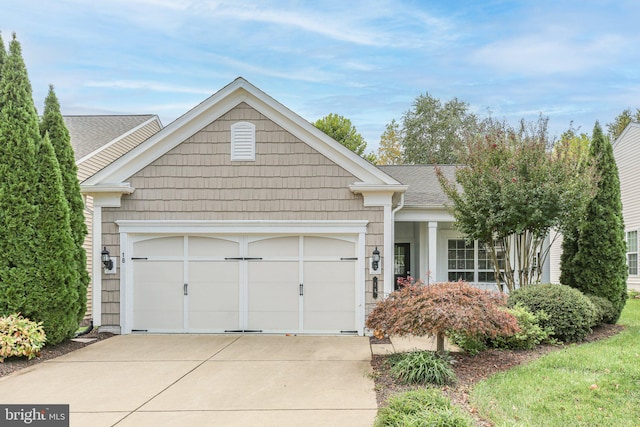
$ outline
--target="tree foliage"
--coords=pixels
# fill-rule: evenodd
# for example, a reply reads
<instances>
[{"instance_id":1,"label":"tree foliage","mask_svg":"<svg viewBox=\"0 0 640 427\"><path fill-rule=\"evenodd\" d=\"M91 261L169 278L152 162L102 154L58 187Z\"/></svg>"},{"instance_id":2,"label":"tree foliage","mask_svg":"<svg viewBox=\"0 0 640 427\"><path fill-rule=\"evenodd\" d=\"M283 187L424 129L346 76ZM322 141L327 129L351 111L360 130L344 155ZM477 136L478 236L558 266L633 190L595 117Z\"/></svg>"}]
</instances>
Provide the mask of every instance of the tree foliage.
<instances>
[{"instance_id":1,"label":"tree foliage","mask_svg":"<svg viewBox=\"0 0 640 427\"><path fill-rule=\"evenodd\" d=\"M470 113L468 104L455 98L443 103L427 93L418 96L414 101L411 109L403 115L403 142L404 162L410 164L454 164L460 162L458 150L466 135L475 131L478 120L474 114Z\"/></svg>"},{"instance_id":2,"label":"tree foliage","mask_svg":"<svg viewBox=\"0 0 640 427\"><path fill-rule=\"evenodd\" d=\"M562 231L580 218L590 196L592 177L589 173L577 173L575 158L564 153L563 146L551 151L547 128L547 120L542 117L535 123L521 122L519 128L515 129L506 124L489 119L482 123L480 132L467 138L461 166L456 170L455 182L451 182L437 169L438 178L445 192L452 202L452 211L456 221L456 228L470 240L478 240L484 243L491 258L499 287L503 281L511 292L514 288L540 281L541 269L549 250L542 245L550 230L555 228ZM504 257L504 268L500 268L499 257Z\"/></svg>"},{"instance_id":3,"label":"tree foliage","mask_svg":"<svg viewBox=\"0 0 640 427\"><path fill-rule=\"evenodd\" d=\"M596 122L593 132L590 150L590 161L598 172L599 179L594 197L589 201L584 219L580 224L577 245L578 249L574 259L575 267L575 287L584 293L607 298L617 310L618 318L625 304L627 295L626 281L628 273L626 262L626 247L618 171L613 154L612 145L603 134L600 124Z\"/></svg>"},{"instance_id":4,"label":"tree foliage","mask_svg":"<svg viewBox=\"0 0 640 427\"><path fill-rule=\"evenodd\" d=\"M472 335L480 335L492 337L518 332L517 322L514 316L501 309L507 304L505 294L481 290L463 282L453 283L441 283L429 286L419 285L409 285L391 293L387 298L378 303L367 319L366 326L371 329L380 330L391 335L437 336L438 353L444 353L444 337L449 332L462 332Z\"/></svg>"},{"instance_id":5,"label":"tree foliage","mask_svg":"<svg viewBox=\"0 0 640 427\"><path fill-rule=\"evenodd\" d=\"M640 122L640 109L636 109L635 113L632 113L631 109L627 108L615 118L612 122L607 124L608 135L610 139L613 143L622 133L629 123L634 122Z\"/></svg>"},{"instance_id":6,"label":"tree foliage","mask_svg":"<svg viewBox=\"0 0 640 427\"><path fill-rule=\"evenodd\" d=\"M35 321L43 323L49 344L55 344L72 335L77 327L78 302L76 265L73 261L74 249L69 220L68 205L64 196L58 162L48 138L41 139L37 114L33 103L31 86L22 56L21 47L14 34L3 68L0 83L0 315L7 315L18 312Z\"/></svg>"},{"instance_id":7,"label":"tree foliage","mask_svg":"<svg viewBox=\"0 0 640 427\"><path fill-rule=\"evenodd\" d=\"M86 292L90 279L86 266L86 253L83 245L87 232L84 215L84 205L80 190L74 153L70 140L70 136L60 111L60 105L52 85L45 101L45 106L40 128L42 136L48 135L55 152L61 174L64 197L69 207L69 221L74 243L74 259L78 275L77 290L81 303L78 310L78 320L81 321L86 311Z\"/></svg>"},{"instance_id":8,"label":"tree foliage","mask_svg":"<svg viewBox=\"0 0 640 427\"><path fill-rule=\"evenodd\" d=\"M403 160L402 155L402 136L399 124L394 120L387 124L385 130L381 136L378 151L377 160L377 164L382 165L395 165L402 164Z\"/></svg>"},{"instance_id":9,"label":"tree foliage","mask_svg":"<svg viewBox=\"0 0 640 427\"><path fill-rule=\"evenodd\" d=\"M348 118L332 113L316 121L313 125L332 138L362 157L373 163L377 160L374 153L364 154L367 144L363 137Z\"/></svg>"}]
</instances>

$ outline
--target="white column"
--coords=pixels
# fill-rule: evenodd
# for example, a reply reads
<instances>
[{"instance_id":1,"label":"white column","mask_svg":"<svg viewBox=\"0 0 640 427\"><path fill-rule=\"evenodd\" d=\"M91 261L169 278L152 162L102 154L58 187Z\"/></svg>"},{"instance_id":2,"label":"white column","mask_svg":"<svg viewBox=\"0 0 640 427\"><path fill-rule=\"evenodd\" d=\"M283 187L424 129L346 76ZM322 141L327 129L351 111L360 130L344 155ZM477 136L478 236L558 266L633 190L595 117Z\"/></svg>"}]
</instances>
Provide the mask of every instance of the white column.
<instances>
[{"instance_id":1,"label":"white column","mask_svg":"<svg viewBox=\"0 0 640 427\"><path fill-rule=\"evenodd\" d=\"M96 205L94 200L94 206L92 220L92 250L93 254L92 281L92 313L93 323L95 327L101 326L101 316L102 312L101 301L101 281L103 266L101 261L102 241L102 213L101 206Z\"/></svg>"},{"instance_id":2,"label":"white column","mask_svg":"<svg viewBox=\"0 0 640 427\"><path fill-rule=\"evenodd\" d=\"M420 256L418 260L419 272L418 270L419 278L422 279L425 283L429 280L428 276L429 266L428 258L429 254L428 237L428 228L426 222L419 222L419 237L418 241L419 249L419 254Z\"/></svg>"},{"instance_id":3,"label":"white column","mask_svg":"<svg viewBox=\"0 0 640 427\"><path fill-rule=\"evenodd\" d=\"M429 230L428 235L428 242L429 246L428 257L429 282L433 283L438 281L437 270L437 234L438 222L434 221L429 221L428 226Z\"/></svg>"}]
</instances>

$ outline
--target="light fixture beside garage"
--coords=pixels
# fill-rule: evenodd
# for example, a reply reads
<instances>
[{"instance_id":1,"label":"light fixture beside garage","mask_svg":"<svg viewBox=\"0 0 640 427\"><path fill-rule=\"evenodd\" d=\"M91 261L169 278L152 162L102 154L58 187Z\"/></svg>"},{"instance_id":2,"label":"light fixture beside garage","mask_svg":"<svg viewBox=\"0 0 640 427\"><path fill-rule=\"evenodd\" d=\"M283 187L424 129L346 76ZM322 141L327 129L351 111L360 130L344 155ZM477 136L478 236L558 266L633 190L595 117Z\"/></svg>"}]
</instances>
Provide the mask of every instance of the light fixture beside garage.
<instances>
[{"instance_id":1,"label":"light fixture beside garage","mask_svg":"<svg viewBox=\"0 0 640 427\"><path fill-rule=\"evenodd\" d=\"M373 274L380 274L380 252L376 246L372 254L371 261L371 269L370 273Z\"/></svg>"},{"instance_id":2,"label":"light fixture beside garage","mask_svg":"<svg viewBox=\"0 0 640 427\"><path fill-rule=\"evenodd\" d=\"M115 266L114 261L110 256L110 252L104 247L101 253L101 260L103 264L104 268L104 272L107 273L114 274L115 272Z\"/></svg>"}]
</instances>

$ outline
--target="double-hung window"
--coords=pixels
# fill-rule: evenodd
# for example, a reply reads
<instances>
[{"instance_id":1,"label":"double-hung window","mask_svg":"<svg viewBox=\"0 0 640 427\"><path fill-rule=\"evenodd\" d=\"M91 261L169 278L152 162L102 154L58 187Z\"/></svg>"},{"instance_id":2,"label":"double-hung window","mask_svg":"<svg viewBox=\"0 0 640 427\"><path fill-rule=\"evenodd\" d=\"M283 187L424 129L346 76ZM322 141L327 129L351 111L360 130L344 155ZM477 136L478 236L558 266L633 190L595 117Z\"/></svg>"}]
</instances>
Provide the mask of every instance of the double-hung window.
<instances>
[{"instance_id":1,"label":"double-hung window","mask_svg":"<svg viewBox=\"0 0 640 427\"><path fill-rule=\"evenodd\" d=\"M638 231L630 231L626 233L627 253L627 257L628 271L629 275L638 275Z\"/></svg>"},{"instance_id":2,"label":"double-hung window","mask_svg":"<svg viewBox=\"0 0 640 427\"><path fill-rule=\"evenodd\" d=\"M494 264L489 251L483 243L477 241L473 242L468 242L464 239L448 239L448 281L455 281L462 280L467 282L482 283L496 283ZM497 254L499 269L504 270L504 253L498 249Z\"/></svg>"}]
</instances>

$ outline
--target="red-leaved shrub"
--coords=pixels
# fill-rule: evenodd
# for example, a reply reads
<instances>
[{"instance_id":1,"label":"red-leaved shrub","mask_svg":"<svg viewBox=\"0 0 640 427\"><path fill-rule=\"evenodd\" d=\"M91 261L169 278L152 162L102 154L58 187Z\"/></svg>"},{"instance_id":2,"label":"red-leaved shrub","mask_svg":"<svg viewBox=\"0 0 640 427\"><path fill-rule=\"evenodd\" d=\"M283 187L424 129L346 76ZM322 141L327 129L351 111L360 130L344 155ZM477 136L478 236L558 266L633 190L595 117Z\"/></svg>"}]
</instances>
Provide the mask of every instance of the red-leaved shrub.
<instances>
[{"instance_id":1,"label":"red-leaved shrub","mask_svg":"<svg viewBox=\"0 0 640 427\"><path fill-rule=\"evenodd\" d=\"M385 299L379 302L367 318L366 325L369 329L379 330L390 335L437 336L438 353L444 353L444 337L447 332L463 332L469 335L482 335L494 338L499 335L504 336L519 332L516 317L500 308L506 307L506 294L482 290L472 286L465 282L446 282L432 285L407 285L392 293Z\"/></svg>"}]
</instances>

